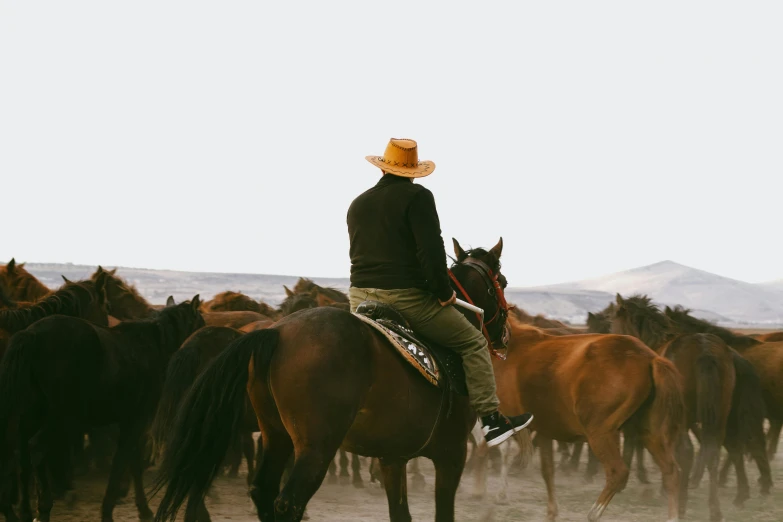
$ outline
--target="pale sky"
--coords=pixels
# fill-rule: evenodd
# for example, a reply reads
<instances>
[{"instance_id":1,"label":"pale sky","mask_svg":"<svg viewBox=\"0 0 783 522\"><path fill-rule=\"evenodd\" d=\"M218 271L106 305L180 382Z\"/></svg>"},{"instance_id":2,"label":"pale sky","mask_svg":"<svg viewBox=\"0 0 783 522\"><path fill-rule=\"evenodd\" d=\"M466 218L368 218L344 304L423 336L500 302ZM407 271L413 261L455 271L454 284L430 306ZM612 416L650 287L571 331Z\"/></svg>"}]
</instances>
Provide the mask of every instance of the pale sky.
<instances>
[{"instance_id":1,"label":"pale sky","mask_svg":"<svg viewBox=\"0 0 783 522\"><path fill-rule=\"evenodd\" d=\"M421 158L435 161L437 170L421 182L434 192L449 253L453 235L465 246L490 246L504 236L504 271L512 286L547 284L595 276L667 259L752 283L783 278L781 255L783 153L783 4L779 2L380 2L0 1L0 260L82 263L187 270L347 277L349 265L345 214L351 199L375 183L380 174L363 156L381 155L390 136L417 139Z\"/></svg>"}]
</instances>

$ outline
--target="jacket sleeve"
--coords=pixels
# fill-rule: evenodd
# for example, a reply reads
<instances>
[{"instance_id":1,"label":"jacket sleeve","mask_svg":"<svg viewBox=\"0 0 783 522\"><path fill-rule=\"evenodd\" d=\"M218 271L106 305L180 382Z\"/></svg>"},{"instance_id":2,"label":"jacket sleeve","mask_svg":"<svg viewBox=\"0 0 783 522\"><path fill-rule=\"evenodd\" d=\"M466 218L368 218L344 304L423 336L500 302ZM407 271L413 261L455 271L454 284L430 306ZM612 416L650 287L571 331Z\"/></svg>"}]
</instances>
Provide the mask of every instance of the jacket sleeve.
<instances>
[{"instance_id":1,"label":"jacket sleeve","mask_svg":"<svg viewBox=\"0 0 783 522\"><path fill-rule=\"evenodd\" d=\"M429 190L423 189L412 199L408 211L408 221L415 238L418 258L430 291L441 301L445 301L451 298L453 291L450 286L447 266L445 249L433 195Z\"/></svg>"}]
</instances>

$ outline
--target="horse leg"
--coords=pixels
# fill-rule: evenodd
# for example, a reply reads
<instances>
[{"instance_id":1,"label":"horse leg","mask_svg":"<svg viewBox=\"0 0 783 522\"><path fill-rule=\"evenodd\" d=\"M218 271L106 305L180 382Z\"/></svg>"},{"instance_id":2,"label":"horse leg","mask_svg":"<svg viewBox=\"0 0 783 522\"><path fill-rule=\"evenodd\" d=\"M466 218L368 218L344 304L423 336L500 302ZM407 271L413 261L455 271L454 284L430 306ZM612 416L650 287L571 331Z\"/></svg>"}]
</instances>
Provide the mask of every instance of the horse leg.
<instances>
[{"instance_id":1,"label":"horse leg","mask_svg":"<svg viewBox=\"0 0 783 522\"><path fill-rule=\"evenodd\" d=\"M564 442L558 441L557 444L557 450L560 456L560 461L558 466L559 470L564 471L569 471L569 462L571 455L569 444Z\"/></svg>"},{"instance_id":2,"label":"horse leg","mask_svg":"<svg viewBox=\"0 0 783 522\"><path fill-rule=\"evenodd\" d=\"M668 500L668 518L670 522L677 520L679 516L684 515L686 498L680 498L681 489L680 484L681 480L685 482L685 495L687 495L687 477L690 470L692 458L692 445L690 458L685 451L680 454L687 460L679 463L683 467L681 474L676 457L676 445L678 441L667 441L657 433L649 432L641 437L641 442L652 455L654 460L661 470L663 486L667 494ZM683 437L688 439L687 434Z\"/></svg>"},{"instance_id":3,"label":"horse leg","mask_svg":"<svg viewBox=\"0 0 783 522\"><path fill-rule=\"evenodd\" d=\"M49 522L51 517L51 511L53 507L53 498L51 486L49 478L49 469L47 459L44 459L36 465L36 473L38 497L38 520L41 522Z\"/></svg>"},{"instance_id":4,"label":"horse leg","mask_svg":"<svg viewBox=\"0 0 783 522\"><path fill-rule=\"evenodd\" d=\"M346 451L342 447L339 451L339 459L340 473L339 475L341 484L347 484L350 474L348 470L348 466L349 462Z\"/></svg>"},{"instance_id":5,"label":"horse leg","mask_svg":"<svg viewBox=\"0 0 783 522\"><path fill-rule=\"evenodd\" d=\"M472 457L471 457L474 462L473 468L474 472L474 491L472 495L475 498L479 499L485 497L487 490L487 469L488 465L487 450L487 445L483 441L483 434L481 439L477 439L482 442L475 444Z\"/></svg>"},{"instance_id":6,"label":"horse leg","mask_svg":"<svg viewBox=\"0 0 783 522\"><path fill-rule=\"evenodd\" d=\"M585 474L585 478L588 482L592 482L599 471L599 466L600 462L597 458L595 454L588 444L587 448L588 450L588 462Z\"/></svg>"},{"instance_id":7,"label":"horse leg","mask_svg":"<svg viewBox=\"0 0 783 522\"><path fill-rule=\"evenodd\" d=\"M756 462L760 475L759 482L762 495L769 495L773 483L771 473L770 464L764 444L763 433L763 429L759 427L760 434L747 443L751 456Z\"/></svg>"},{"instance_id":8,"label":"horse leg","mask_svg":"<svg viewBox=\"0 0 783 522\"><path fill-rule=\"evenodd\" d=\"M103 500L101 510L101 522L113 522L113 510L121 493L120 488L123 477L127 471L134 452L136 448L135 440L139 439L135 433L131 433L132 427L125 426L121 430L115 454L112 460L111 469L105 494Z\"/></svg>"},{"instance_id":9,"label":"horse leg","mask_svg":"<svg viewBox=\"0 0 783 522\"><path fill-rule=\"evenodd\" d=\"M536 436L536 440L539 447L541 463L541 472L546 485L548 498L547 515L547 520L551 522L555 521L558 515L558 509L555 497L554 480L554 471L555 467L554 463L553 444L552 439L545 439L540 434Z\"/></svg>"},{"instance_id":10,"label":"horse leg","mask_svg":"<svg viewBox=\"0 0 783 522\"><path fill-rule=\"evenodd\" d=\"M641 484L650 484L644 463L644 455L645 449L643 443L638 439L636 445L637 465L637 478Z\"/></svg>"},{"instance_id":11,"label":"horse leg","mask_svg":"<svg viewBox=\"0 0 783 522\"><path fill-rule=\"evenodd\" d=\"M141 448L137 445L134 449L135 450L131 456L130 461L130 469L134 484L134 488L135 503L137 508L139 519L143 521L152 520L154 515L149 506L146 497L143 482L144 461Z\"/></svg>"},{"instance_id":12,"label":"horse leg","mask_svg":"<svg viewBox=\"0 0 783 522\"><path fill-rule=\"evenodd\" d=\"M441 452L433 458L436 473L435 486L435 493L436 511L435 522L455 522L455 498L464 467L467 455L467 444L462 444L456 448Z\"/></svg>"},{"instance_id":13,"label":"horse leg","mask_svg":"<svg viewBox=\"0 0 783 522\"><path fill-rule=\"evenodd\" d=\"M22 522L33 522L33 517L30 494L30 488L32 480L33 471L29 441L30 440L27 422L21 418L19 429L19 463L19 482L20 503L19 514Z\"/></svg>"},{"instance_id":14,"label":"horse leg","mask_svg":"<svg viewBox=\"0 0 783 522\"><path fill-rule=\"evenodd\" d=\"M426 482L424 476L420 471L419 464L419 457L410 460L410 465L409 472L413 475L412 482L414 489L419 490L424 487Z\"/></svg>"},{"instance_id":15,"label":"horse leg","mask_svg":"<svg viewBox=\"0 0 783 522\"><path fill-rule=\"evenodd\" d=\"M230 478L237 478L241 465L243 454L243 435L239 433L230 448L228 454L227 458L229 469L227 475Z\"/></svg>"},{"instance_id":16,"label":"horse leg","mask_svg":"<svg viewBox=\"0 0 783 522\"><path fill-rule=\"evenodd\" d=\"M407 495L407 485L406 462L403 460L394 460L380 459L381 470L386 492L389 512L390 522L411 522L412 519L409 510Z\"/></svg>"},{"instance_id":17,"label":"horse leg","mask_svg":"<svg viewBox=\"0 0 783 522\"><path fill-rule=\"evenodd\" d=\"M573 444L573 451L570 459L568 469L571 471L577 471L579 467L579 464L585 443L582 440Z\"/></svg>"},{"instance_id":18,"label":"horse leg","mask_svg":"<svg viewBox=\"0 0 783 522\"><path fill-rule=\"evenodd\" d=\"M744 503L744 501L750 498L748 481L744 463L743 453L740 445L734 437L727 437L724 444L728 452L728 456L722 469L727 469L732 461L736 467L737 477L737 495L734 500L734 505L741 507ZM720 471L719 484L723 478L723 470Z\"/></svg>"},{"instance_id":19,"label":"horse leg","mask_svg":"<svg viewBox=\"0 0 783 522\"><path fill-rule=\"evenodd\" d=\"M329 476L327 482L329 484L338 484L338 479L336 474L337 470L337 467L335 463L334 459L332 459L329 464L328 471Z\"/></svg>"},{"instance_id":20,"label":"horse leg","mask_svg":"<svg viewBox=\"0 0 783 522\"><path fill-rule=\"evenodd\" d=\"M781 432L783 428L783 419L770 419L769 422L770 426L767 434L768 444L767 455L770 460L773 459L777 451Z\"/></svg>"},{"instance_id":21,"label":"horse leg","mask_svg":"<svg viewBox=\"0 0 783 522\"><path fill-rule=\"evenodd\" d=\"M500 487L496 498L499 503L507 503L508 474L511 458L511 454L512 440L510 440L505 443L498 446L498 448L501 452Z\"/></svg>"},{"instance_id":22,"label":"horse leg","mask_svg":"<svg viewBox=\"0 0 783 522\"><path fill-rule=\"evenodd\" d=\"M359 488L364 488L364 483L361 474L361 463L359 455L355 454L351 454L351 464L353 477L352 478L352 483L354 487Z\"/></svg>"},{"instance_id":23,"label":"horse leg","mask_svg":"<svg viewBox=\"0 0 783 522\"><path fill-rule=\"evenodd\" d=\"M588 442L598 458L604 465L606 480L605 486L601 494L588 513L588 521L594 522L600 519L604 511L616 493L624 489L628 481L629 471L623 460L619 445L619 433L594 433L588 435Z\"/></svg>"},{"instance_id":24,"label":"horse leg","mask_svg":"<svg viewBox=\"0 0 783 522\"><path fill-rule=\"evenodd\" d=\"M719 475L718 483L720 487L725 487L728 482L728 475L734 462L734 460L731 454L731 450L729 449L729 445L730 444L726 443L726 448L729 453L726 457L721 467Z\"/></svg>"},{"instance_id":25,"label":"horse leg","mask_svg":"<svg viewBox=\"0 0 783 522\"><path fill-rule=\"evenodd\" d=\"M709 498L708 500L710 512L710 520L713 522L722 521L723 518L720 507L718 485L718 471L720 450L720 446L714 443L708 443L702 449L706 463L710 478L709 489ZM738 476L740 471L738 466L737 468ZM742 460L742 455L740 454L740 460Z\"/></svg>"},{"instance_id":26,"label":"horse leg","mask_svg":"<svg viewBox=\"0 0 783 522\"><path fill-rule=\"evenodd\" d=\"M263 434L262 439L263 448L258 451L263 456L258 464L257 471L249 494L255 504L260 522L273 522L275 518L275 500L279 494L283 473L293 452L293 445L291 439L285 431L279 432L268 431Z\"/></svg>"},{"instance_id":27,"label":"horse leg","mask_svg":"<svg viewBox=\"0 0 783 522\"><path fill-rule=\"evenodd\" d=\"M293 468L286 484L274 503L275 522L298 522L302 519L307 504L320 486L327 472L329 459L338 451L342 438L332 437L336 440L311 441L311 445L304 447L295 447L295 458Z\"/></svg>"},{"instance_id":28,"label":"horse leg","mask_svg":"<svg viewBox=\"0 0 783 522\"><path fill-rule=\"evenodd\" d=\"M255 449L253 435L251 431L246 431L241 434L242 440L242 448L245 459L247 463L248 472L246 481L248 486L251 486L255 473L254 465L255 459Z\"/></svg>"}]
</instances>

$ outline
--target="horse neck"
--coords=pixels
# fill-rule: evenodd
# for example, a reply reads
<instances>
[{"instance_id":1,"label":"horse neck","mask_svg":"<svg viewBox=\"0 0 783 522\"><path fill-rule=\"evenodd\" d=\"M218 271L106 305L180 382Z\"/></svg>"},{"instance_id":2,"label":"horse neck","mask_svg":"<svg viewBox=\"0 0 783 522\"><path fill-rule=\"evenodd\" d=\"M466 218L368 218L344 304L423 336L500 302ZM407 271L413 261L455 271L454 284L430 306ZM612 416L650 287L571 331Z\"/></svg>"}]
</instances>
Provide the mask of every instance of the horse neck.
<instances>
[{"instance_id":1,"label":"horse neck","mask_svg":"<svg viewBox=\"0 0 783 522\"><path fill-rule=\"evenodd\" d=\"M52 293L50 289L44 285L36 278L30 274L26 274L12 290L14 298L21 301L36 301L47 296Z\"/></svg>"},{"instance_id":2,"label":"horse neck","mask_svg":"<svg viewBox=\"0 0 783 522\"><path fill-rule=\"evenodd\" d=\"M73 296L69 294L59 295L55 294L29 307L17 310L8 310L0 311L0 327L10 333L14 333L24 329L39 320L50 315L59 314L80 317L82 308L78 300Z\"/></svg>"}]
</instances>

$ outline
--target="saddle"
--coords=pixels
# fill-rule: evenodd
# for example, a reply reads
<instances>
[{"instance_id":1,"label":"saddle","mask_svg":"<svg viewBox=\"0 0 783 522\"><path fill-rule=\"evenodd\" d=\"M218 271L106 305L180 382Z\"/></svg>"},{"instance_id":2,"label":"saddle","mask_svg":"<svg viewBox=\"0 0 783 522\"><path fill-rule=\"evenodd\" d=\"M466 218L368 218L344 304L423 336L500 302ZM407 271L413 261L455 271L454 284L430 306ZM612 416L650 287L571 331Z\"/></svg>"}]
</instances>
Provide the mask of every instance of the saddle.
<instances>
[{"instance_id":1,"label":"saddle","mask_svg":"<svg viewBox=\"0 0 783 522\"><path fill-rule=\"evenodd\" d=\"M354 315L383 334L406 362L412 366L432 384L446 390L452 390L461 395L467 396L467 389L464 370L461 357L453 350L420 340L411 329L409 324L395 308L387 304L376 301L364 301L358 306Z\"/></svg>"}]
</instances>

